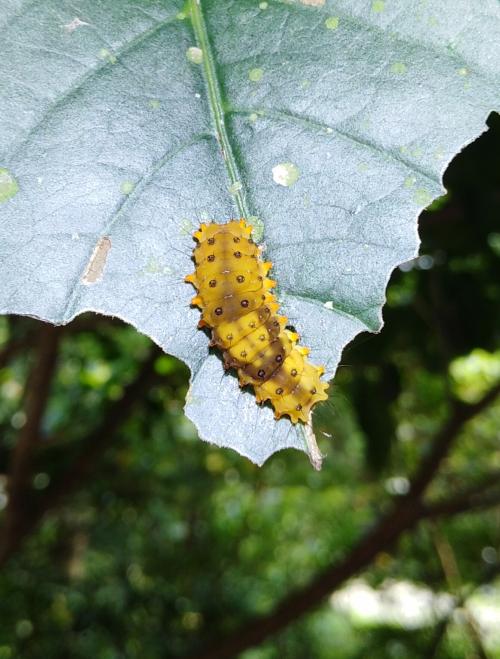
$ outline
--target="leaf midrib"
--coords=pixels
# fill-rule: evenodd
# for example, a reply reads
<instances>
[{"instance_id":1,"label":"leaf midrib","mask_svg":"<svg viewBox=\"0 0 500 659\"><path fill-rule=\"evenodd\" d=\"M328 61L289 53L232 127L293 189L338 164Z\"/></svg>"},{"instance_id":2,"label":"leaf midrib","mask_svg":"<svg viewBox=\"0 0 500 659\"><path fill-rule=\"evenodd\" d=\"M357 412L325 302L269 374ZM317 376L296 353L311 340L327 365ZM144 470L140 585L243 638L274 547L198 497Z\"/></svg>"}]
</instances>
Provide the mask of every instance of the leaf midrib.
<instances>
[{"instance_id":1,"label":"leaf midrib","mask_svg":"<svg viewBox=\"0 0 500 659\"><path fill-rule=\"evenodd\" d=\"M224 163L231 186L244 185L236 160L226 126L225 113L222 101L221 85L216 72L215 60L210 43L201 6L201 0L189 0L191 19L197 43L202 52L202 68L207 89L207 97ZM241 217L249 219L251 215L247 206L243 188L239 189L235 187L233 193Z\"/></svg>"},{"instance_id":2,"label":"leaf midrib","mask_svg":"<svg viewBox=\"0 0 500 659\"><path fill-rule=\"evenodd\" d=\"M225 121L225 113L223 108L220 83L217 77L214 58L210 44L201 7L201 0L189 0L193 27L198 44L203 54L203 68L208 94L208 100L222 153L223 159L231 185L240 183L243 187L243 182L238 169L236 161L226 128ZM247 207L244 193L237 189L234 194L240 215L248 220L252 217ZM305 430L302 426L298 430L294 429L302 438L305 447L307 447L307 441Z\"/></svg>"}]
</instances>

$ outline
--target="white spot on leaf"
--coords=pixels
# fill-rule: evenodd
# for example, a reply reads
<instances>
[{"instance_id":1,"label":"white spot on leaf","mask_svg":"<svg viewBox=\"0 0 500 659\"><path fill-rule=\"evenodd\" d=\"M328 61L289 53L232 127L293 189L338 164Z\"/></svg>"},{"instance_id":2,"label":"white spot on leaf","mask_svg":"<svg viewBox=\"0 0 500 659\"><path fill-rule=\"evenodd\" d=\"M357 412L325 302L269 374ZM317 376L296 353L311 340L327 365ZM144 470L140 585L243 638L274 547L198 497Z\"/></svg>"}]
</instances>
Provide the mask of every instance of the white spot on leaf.
<instances>
[{"instance_id":1,"label":"white spot on leaf","mask_svg":"<svg viewBox=\"0 0 500 659\"><path fill-rule=\"evenodd\" d=\"M186 52L186 56L188 60L192 63L197 64L201 64L203 60L203 50L198 47L189 47Z\"/></svg>"},{"instance_id":2,"label":"white spot on leaf","mask_svg":"<svg viewBox=\"0 0 500 659\"><path fill-rule=\"evenodd\" d=\"M407 68L405 63L401 62L394 62L391 66L391 72L398 75L402 75L402 74L406 73Z\"/></svg>"},{"instance_id":3,"label":"white spot on leaf","mask_svg":"<svg viewBox=\"0 0 500 659\"><path fill-rule=\"evenodd\" d=\"M335 16L331 16L326 19L324 23L326 28L330 30L335 30L338 28L339 24L339 18Z\"/></svg>"},{"instance_id":4,"label":"white spot on leaf","mask_svg":"<svg viewBox=\"0 0 500 659\"><path fill-rule=\"evenodd\" d=\"M72 33L74 31L78 28L83 26L87 26L91 25L87 22L83 21L80 18L76 17L73 20L63 26L62 26L68 33Z\"/></svg>"},{"instance_id":5,"label":"white spot on leaf","mask_svg":"<svg viewBox=\"0 0 500 659\"><path fill-rule=\"evenodd\" d=\"M109 50L105 48L101 48L98 54L99 59L105 60L111 64L116 64L117 60L116 55L115 55Z\"/></svg>"},{"instance_id":6,"label":"white spot on leaf","mask_svg":"<svg viewBox=\"0 0 500 659\"><path fill-rule=\"evenodd\" d=\"M325 0L299 0L302 4L310 6L315 6L317 7L322 6L325 4Z\"/></svg>"},{"instance_id":7,"label":"white spot on leaf","mask_svg":"<svg viewBox=\"0 0 500 659\"><path fill-rule=\"evenodd\" d=\"M248 75L249 79L253 82L259 82L262 78L264 73L262 68L254 68L250 70Z\"/></svg>"},{"instance_id":8,"label":"white spot on leaf","mask_svg":"<svg viewBox=\"0 0 500 659\"><path fill-rule=\"evenodd\" d=\"M296 165L290 162L286 162L276 165L272 170L272 174L274 182L285 187L289 187L296 183L300 175L300 171Z\"/></svg>"},{"instance_id":9,"label":"white spot on leaf","mask_svg":"<svg viewBox=\"0 0 500 659\"><path fill-rule=\"evenodd\" d=\"M432 200L432 196L429 191L423 188L420 188L415 190L413 197L416 204L420 206L425 206L429 205Z\"/></svg>"},{"instance_id":10,"label":"white spot on leaf","mask_svg":"<svg viewBox=\"0 0 500 659\"><path fill-rule=\"evenodd\" d=\"M135 183L132 181L126 180L121 183L120 188L121 193L127 195L131 194L135 187Z\"/></svg>"}]
</instances>

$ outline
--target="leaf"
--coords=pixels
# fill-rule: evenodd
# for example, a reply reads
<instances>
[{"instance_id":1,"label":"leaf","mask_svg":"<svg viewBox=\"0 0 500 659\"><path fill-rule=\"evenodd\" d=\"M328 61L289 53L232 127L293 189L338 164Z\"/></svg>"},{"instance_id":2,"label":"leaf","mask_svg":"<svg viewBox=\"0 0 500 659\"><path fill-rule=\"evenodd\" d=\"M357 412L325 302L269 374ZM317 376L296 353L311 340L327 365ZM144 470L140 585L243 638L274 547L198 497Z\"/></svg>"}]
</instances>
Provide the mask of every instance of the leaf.
<instances>
[{"instance_id":1,"label":"leaf","mask_svg":"<svg viewBox=\"0 0 500 659\"><path fill-rule=\"evenodd\" d=\"M0 61L0 185L0 308L4 313L25 314L62 324L86 310L121 317L188 364L193 375L186 410L204 439L233 448L260 464L275 451L290 446L304 449L303 434L286 420L275 423L270 409L256 407L252 394L239 391L235 377L223 375L220 359L208 353L207 336L196 328L199 312L188 305L193 293L182 277L191 271L192 230L203 219L225 220L238 215L250 216L272 259L283 309L312 350L312 361L326 364L332 377L344 345L362 330L379 331L385 287L393 267L417 254L416 219L420 210L442 192L441 175L454 154L483 130L487 113L499 104L500 10L496 0L475 3L441 0L438 12L432 3L339 1L267 2L218 0L182 3L156 0L80 0L77 9L67 0L7 0L2 7L2 57Z\"/></svg>"}]
</instances>

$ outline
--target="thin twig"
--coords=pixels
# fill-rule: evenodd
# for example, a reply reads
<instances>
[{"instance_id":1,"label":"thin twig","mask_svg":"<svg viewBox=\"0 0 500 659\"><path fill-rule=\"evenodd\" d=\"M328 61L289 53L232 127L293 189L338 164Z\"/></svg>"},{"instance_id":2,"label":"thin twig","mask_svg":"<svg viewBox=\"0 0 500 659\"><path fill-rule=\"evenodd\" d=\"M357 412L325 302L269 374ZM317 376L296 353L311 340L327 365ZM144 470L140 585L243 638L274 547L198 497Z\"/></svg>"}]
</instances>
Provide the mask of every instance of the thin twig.
<instances>
[{"instance_id":1,"label":"thin twig","mask_svg":"<svg viewBox=\"0 0 500 659\"><path fill-rule=\"evenodd\" d=\"M436 659L439 653L439 648L442 640L447 630L449 624L458 609L463 608L466 616L471 616L468 621L474 626L475 621L471 613L467 608L467 602L477 589L485 584L490 582L500 574L500 561L496 564L489 566L484 571L478 582L472 586L468 586L462 589L462 593L456 598L452 608L439 622L436 627L430 644L426 651L424 656L429 659ZM487 656L481 642L482 657ZM475 637L474 641L478 641Z\"/></svg>"}]
</instances>

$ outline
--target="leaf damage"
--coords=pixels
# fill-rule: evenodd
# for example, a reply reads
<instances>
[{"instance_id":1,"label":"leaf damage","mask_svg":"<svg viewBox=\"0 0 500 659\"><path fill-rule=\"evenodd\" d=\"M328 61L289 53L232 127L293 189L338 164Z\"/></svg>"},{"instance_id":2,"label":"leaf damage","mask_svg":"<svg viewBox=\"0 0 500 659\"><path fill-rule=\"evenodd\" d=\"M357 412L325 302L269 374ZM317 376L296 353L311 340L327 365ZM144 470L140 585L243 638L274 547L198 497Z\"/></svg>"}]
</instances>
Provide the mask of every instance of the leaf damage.
<instances>
[{"instance_id":1,"label":"leaf damage","mask_svg":"<svg viewBox=\"0 0 500 659\"><path fill-rule=\"evenodd\" d=\"M84 285L89 285L97 283L102 278L108 255L112 245L111 240L108 236L103 236L98 241L93 251L81 280Z\"/></svg>"}]
</instances>

